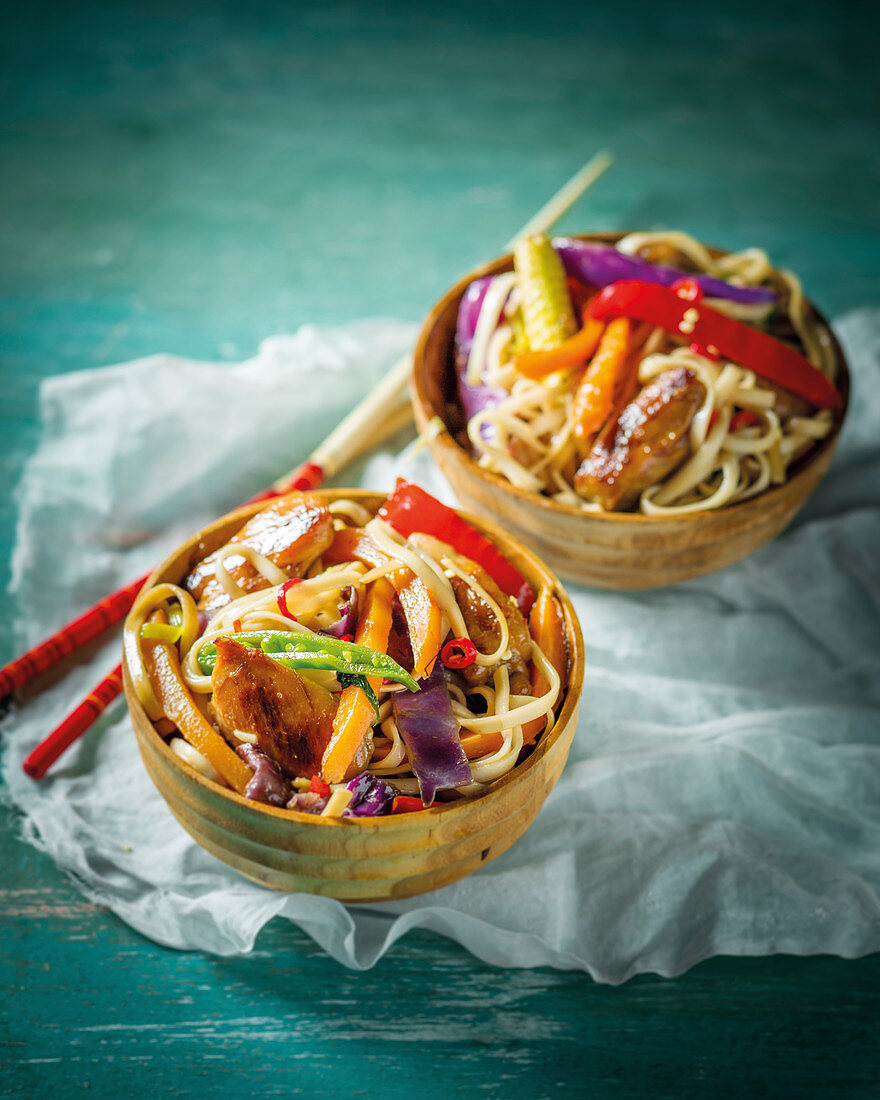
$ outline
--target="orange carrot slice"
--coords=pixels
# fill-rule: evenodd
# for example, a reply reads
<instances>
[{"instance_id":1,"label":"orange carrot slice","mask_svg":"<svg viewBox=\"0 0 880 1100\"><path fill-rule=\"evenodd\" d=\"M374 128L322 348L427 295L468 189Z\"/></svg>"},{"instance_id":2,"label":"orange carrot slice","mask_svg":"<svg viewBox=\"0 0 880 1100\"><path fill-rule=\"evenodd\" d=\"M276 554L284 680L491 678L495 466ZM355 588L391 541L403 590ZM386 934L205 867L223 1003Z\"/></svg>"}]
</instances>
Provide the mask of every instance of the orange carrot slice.
<instances>
[{"instance_id":1,"label":"orange carrot slice","mask_svg":"<svg viewBox=\"0 0 880 1100\"><path fill-rule=\"evenodd\" d=\"M503 746L503 735L499 733L473 733L461 736L461 744L466 756L469 760L496 752Z\"/></svg>"},{"instance_id":2,"label":"orange carrot slice","mask_svg":"<svg viewBox=\"0 0 880 1100\"><path fill-rule=\"evenodd\" d=\"M440 650L442 639L442 612L421 580L411 573L411 579L400 587L395 582L397 578L393 574L389 579L396 590L408 624L414 661L413 676L417 679L424 679L430 675Z\"/></svg>"},{"instance_id":3,"label":"orange carrot slice","mask_svg":"<svg viewBox=\"0 0 880 1100\"><path fill-rule=\"evenodd\" d=\"M421 580L408 567L401 565L385 575L398 596L408 624L414 660L413 675L417 680L429 676L442 642L442 611ZM353 560L375 567L386 565L390 558L365 533L354 528L343 528L335 534L333 542L323 558L325 566Z\"/></svg>"},{"instance_id":4,"label":"orange carrot slice","mask_svg":"<svg viewBox=\"0 0 880 1100\"><path fill-rule=\"evenodd\" d=\"M515 357L514 366L517 371L532 380L540 380L557 371L574 368L586 362L595 351L604 330L604 324L588 317L583 328L576 334L554 348L542 350L523 352Z\"/></svg>"},{"instance_id":5,"label":"orange carrot slice","mask_svg":"<svg viewBox=\"0 0 880 1100\"><path fill-rule=\"evenodd\" d=\"M529 616L529 626L532 636L563 681L565 675L567 660L563 615L560 605L549 589L545 586L540 592ZM536 697L545 694L549 688L549 682L534 662L531 669L531 694ZM523 744L531 744L546 726L547 717L540 717L523 726ZM559 697L558 692L552 706L557 704Z\"/></svg>"},{"instance_id":6,"label":"orange carrot slice","mask_svg":"<svg viewBox=\"0 0 880 1100\"><path fill-rule=\"evenodd\" d=\"M173 722L187 742L205 756L219 774L240 794L244 794L253 774L252 770L239 758L222 737L207 721L199 709L182 677L176 647L166 641L141 639L144 662L158 700L167 718Z\"/></svg>"},{"instance_id":7,"label":"orange carrot slice","mask_svg":"<svg viewBox=\"0 0 880 1100\"><path fill-rule=\"evenodd\" d=\"M572 425L576 440L582 446L589 442L607 420L619 398L625 379L631 331L630 321L626 318L615 318L610 322L602 335L595 354L587 367L575 393L572 406Z\"/></svg>"},{"instance_id":8,"label":"orange carrot slice","mask_svg":"<svg viewBox=\"0 0 880 1100\"><path fill-rule=\"evenodd\" d=\"M364 691L354 683L342 690L333 724L333 734L322 759L322 776L327 783L341 783L354 761L375 720L375 712ZM390 583L382 576L369 586L364 608L360 617L355 638L356 643L368 646L381 652L386 652L392 619L392 602L394 591ZM367 678L374 692L378 692L383 676Z\"/></svg>"},{"instance_id":9,"label":"orange carrot slice","mask_svg":"<svg viewBox=\"0 0 880 1100\"><path fill-rule=\"evenodd\" d=\"M372 567L377 567L386 564L389 558L363 530L353 527L344 527L334 533L333 540L323 555L322 560L325 567L351 561L360 561Z\"/></svg>"}]
</instances>

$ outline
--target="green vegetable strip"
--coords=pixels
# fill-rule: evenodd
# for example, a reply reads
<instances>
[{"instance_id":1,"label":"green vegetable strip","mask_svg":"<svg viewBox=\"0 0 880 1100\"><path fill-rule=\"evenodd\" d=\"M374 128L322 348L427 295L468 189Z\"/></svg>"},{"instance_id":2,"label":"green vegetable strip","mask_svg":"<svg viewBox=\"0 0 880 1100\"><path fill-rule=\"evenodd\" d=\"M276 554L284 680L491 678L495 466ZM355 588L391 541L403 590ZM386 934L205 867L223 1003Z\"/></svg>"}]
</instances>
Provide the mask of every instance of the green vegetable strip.
<instances>
[{"instance_id":1,"label":"green vegetable strip","mask_svg":"<svg viewBox=\"0 0 880 1100\"><path fill-rule=\"evenodd\" d=\"M575 333L577 328L562 262L546 236L537 236L517 241L514 250L514 264L518 279L524 328L530 351L554 349Z\"/></svg>"},{"instance_id":2,"label":"green vegetable strip","mask_svg":"<svg viewBox=\"0 0 880 1100\"><path fill-rule=\"evenodd\" d=\"M418 691L418 682L389 656L365 646L328 637L269 630L228 634L232 640L258 649L280 663L293 669L306 668L327 670L348 676L381 676L406 686L411 691ZM211 675L217 660L216 644L208 643L199 650L197 662L204 675Z\"/></svg>"},{"instance_id":3,"label":"green vegetable strip","mask_svg":"<svg viewBox=\"0 0 880 1100\"><path fill-rule=\"evenodd\" d=\"M148 621L142 625L140 632L142 638L155 639L172 643L178 642L182 634L182 627L179 621L175 624L168 623L152 622Z\"/></svg>"}]
</instances>

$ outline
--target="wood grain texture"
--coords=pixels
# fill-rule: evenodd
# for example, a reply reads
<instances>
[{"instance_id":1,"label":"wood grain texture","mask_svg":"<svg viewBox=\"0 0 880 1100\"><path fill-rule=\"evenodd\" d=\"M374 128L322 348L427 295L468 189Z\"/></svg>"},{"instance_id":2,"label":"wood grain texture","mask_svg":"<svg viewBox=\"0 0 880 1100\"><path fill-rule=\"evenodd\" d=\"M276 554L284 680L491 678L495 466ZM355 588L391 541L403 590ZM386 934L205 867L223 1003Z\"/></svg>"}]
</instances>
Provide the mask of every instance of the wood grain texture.
<instances>
[{"instance_id":1,"label":"wood grain texture","mask_svg":"<svg viewBox=\"0 0 880 1100\"><path fill-rule=\"evenodd\" d=\"M490 522L469 517L537 589L549 587L562 607L569 663L562 705L551 733L541 739L526 760L479 795L415 814L371 818L327 819L255 803L200 776L171 751L148 718L132 687L130 670L124 660L125 691L141 754L150 776L181 825L206 849L251 879L276 889L320 894L352 902L379 901L411 896L443 887L467 875L508 849L528 829L563 770L576 726L584 668L584 652L580 629L570 600L551 572L531 553ZM261 506L243 507L203 529L176 550L152 573L143 590L166 581L178 584L200 558L223 545ZM375 513L385 496L360 490L336 489L315 494L328 502L344 497L355 500Z\"/></svg>"},{"instance_id":2,"label":"wood grain texture","mask_svg":"<svg viewBox=\"0 0 880 1100\"><path fill-rule=\"evenodd\" d=\"M716 510L680 516L647 516L636 513L591 513L518 488L499 475L481 468L473 457L464 432L463 416L458 399L453 350L459 304L468 284L476 278L513 269L512 255L503 256L466 275L436 304L424 323L413 359L412 389L416 423L421 431L438 415L447 429L430 437L430 451L464 507L493 517L524 542L565 579L593 587L620 590L663 587L721 569L749 555L784 530L810 496L830 466L844 420L849 394L849 373L842 349L828 330L837 361L837 384L843 399L831 433L793 467L793 472L783 485L771 488L751 499ZM584 240L615 242L622 234L574 234Z\"/></svg>"},{"instance_id":3,"label":"wood grain texture","mask_svg":"<svg viewBox=\"0 0 880 1100\"><path fill-rule=\"evenodd\" d=\"M22 886L0 891L4 936L0 962L0 1096L116 1099L123 1094L182 1097L249 1096L399 1097L558 1100L575 1097L674 1098L783 1095L798 1100L827 1095L874 1100L879 1062L876 1045L880 1004L880 956L855 962L829 958L715 959L674 980L641 976L616 989L596 985L579 972L497 970L427 932L412 932L368 973L348 972L334 963L302 932L280 920L270 923L250 956L228 959L170 951L142 939L107 912L87 904L46 858L16 838L8 824L0 822L0 839L8 870Z\"/></svg>"}]
</instances>

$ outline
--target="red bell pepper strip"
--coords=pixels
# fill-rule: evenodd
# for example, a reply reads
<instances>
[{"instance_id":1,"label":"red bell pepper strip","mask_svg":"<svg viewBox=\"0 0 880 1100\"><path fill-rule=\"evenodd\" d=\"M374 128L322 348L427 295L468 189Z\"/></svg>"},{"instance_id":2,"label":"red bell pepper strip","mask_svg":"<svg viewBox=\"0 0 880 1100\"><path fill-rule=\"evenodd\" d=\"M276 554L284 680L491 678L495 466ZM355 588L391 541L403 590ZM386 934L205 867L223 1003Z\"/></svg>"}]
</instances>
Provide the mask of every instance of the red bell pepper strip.
<instances>
[{"instance_id":1,"label":"red bell pepper strip","mask_svg":"<svg viewBox=\"0 0 880 1100\"><path fill-rule=\"evenodd\" d=\"M638 319L685 337L713 355L719 354L747 368L821 408L838 408L841 398L832 384L820 371L794 350L771 336L702 304L684 299L670 288L637 280L626 280L606 287L591 302L587 313L598 320L621 316Z\"/></svg>"},{"instance_id":2,"label":"red bell pepper strip","mask_svg":"<svg viewBox=\"0 0 880 1100\"><path fill-rule=\"evenodd\" d=\"M330 786L317 774L311 777L310 783L308 788L310 792L318 795L324 798L329 798L332 792Z\"/></svg>"},{"instance_id":3,"label":"red bell pepper strip","mask_svg":"<svg viewBox=\"0 0 880 1100\"><path fill-rule=\"evenodd\" d=\"M527 615L535 599L535 593L527 580L503 554L470 524L415 484L399 479L394 491L380 508L378 515L406 539L416 531L428 534L449 545L484 568L504 592L514 598L523 614Z\"/></svg>"},{"instance_id":4,"label":"red bell pepper strip","mask_svg":"<svg viewBox=\"0 0 880 1100\"><path fill-rule=\"evenodd\" d=\"M738 410L732 417L730 422L729 429L732 432L736 432L743 428L748 428L757 426L761 423L760 418L756 413L750 410Z\"/></svg>"},{"instance_id":5,"label":"red bell pepper strip","mask_svg":"<svg viewBox=\"0 0 880 1100\"><path fill-rule=\"evenodd\" d=\"M417 812L430 807L424 807L421 798L399 795L394 797L391 811L392 815Z\"/></svg>"}]
</instances>

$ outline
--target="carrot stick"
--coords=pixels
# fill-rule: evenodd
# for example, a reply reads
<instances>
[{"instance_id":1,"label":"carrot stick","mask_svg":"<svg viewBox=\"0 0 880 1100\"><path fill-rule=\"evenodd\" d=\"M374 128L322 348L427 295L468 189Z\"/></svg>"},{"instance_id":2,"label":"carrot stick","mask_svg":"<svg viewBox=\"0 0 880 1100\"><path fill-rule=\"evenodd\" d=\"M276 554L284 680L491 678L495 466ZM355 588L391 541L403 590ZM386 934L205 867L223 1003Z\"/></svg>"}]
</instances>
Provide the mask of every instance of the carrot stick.
<instances>
[{"instance_id":1,"label":"carrot stick","mask_svg":"<svg viewBox=\"0 0 880 1100\"><path fill-rule=\"evenodd\" d=\"M397 592L409 629L414 664L413 675L415 679L423 679L429 676L441 647L442 637L442 614L441 610L421 580L413 574L411 578L405 585L397 587L393 574L390 579Z\"/></svg>"},{"instance_id":2,"label":"carrot stick","mask_svg":"<svg viewBox=\"0 0 880 1100\"><path fill-rule=\"evenodd\" d=\"M177 648L168 642L142 638L142 651L145 664L158 700L167 718L173 722L187 742L205 756L220 775L240 794L244 794L253 774L250 768L239 758L222 737L210 725L196 705L190 692L182 678Z\"/></svg>"},{"instance_id":3,"label":"carrot stick","mask_svg":"<svg viewBox=\"0 0 880 1100\"><path fill-rule=\"evenodd\" d=\"M327 783L341 783L375 721L375 710L363 690L355 684L351 684L342 691L333 724L333 735L322 759L322 776ZM391 585L383 576L370 585L364 610L359 621L355 639L356 643L368 646L381 652L386 652L392 620L392 603L394 591ZM368 677L369 683L374 692L378 693L383 677Z\"/></svg>"},{"instance_id":4,"label":"carrot stick","mask_svg":"<svg viewBox=\"0 0 880 1100\"><path fill-rule=\"evenodd\" d=\"M532 636L563 681L565 676L567 659L562 611L558 602L547 587L543 587L530 613L529 626ZM534 661L531 670L531 695L539 697L549 690L549 683ZM531 744L545 727L548 718L540 717L523 726L523 744ZM552 706L557 704L559 697L558 692Z\"/></svg>"},{"instance_id":5,"label":"carrot stick","mask_svg":"<svg viewBox=\"0 0 880 1100\"><path fill-rule=\"evenodd\" d=\"M586 362L595 351L604 330L604 325L593 318L587 318L583 328L577 333L553 349L523 352L514 358L514 367L518 372L533 380L540 380L557 371L574 368Z\"/></svg>"},{"instance_id":6,"label":"carrot stick","mask_svg":"<svg viewBox=\"0 0 880 1100\"><path fill-rule=\"evenodd\" d=\"M498 751L503 746L503 735L499 733L471 733L461 737L461 744L466 756L469 760Z\"/></svg>"},{"instance_id":7,"label":"carrot stick","mask_svg":"<svg viewBox=\"0 0 880 1100\"><path fill-rule=\"evenodd\" d=\"M399 566L385 575L399 598L409 629L414 662L413 675L417 680L429 676L442 642L442 611L421 580L407 566ZM325 566L355 560L377 568L388 563L389 558L365 533L353 528L344 528L337 532L331 545L323 556Z\"/></svg>"},{"instance_id":8,"label":"carrot stick","mask_svg":"<svg viewBox=\"0 0 880 1100\"><path fill-rule=\"evenodd\" d=\"M588 443L605 422L615 406L623 383L631 332L630 321L626 318L616 318L610 322L602 335L595 354L589 364L575 392L572 407L572 425L576 440L582 447Z\"/></svg>"},{"instance_id":9,"label":"carrot stick","mask_svg":"<svg viewBox=\"0 0 880 1100\"><path fill-rule=\"evenodd\" d=\"M322 556L324 566L340 564L351 561L360 561L373 567L378 567L387 563L388 557L380 548L362 529L351 527L343 527L334 534L332 542Z\"/></svg>"},{"instance_id":10,"label":"carrot stick","mask_svg":"<svg viewBox=\"0 0 880 1100\"><path fill-rule=\"evenodd\" d=\"M460 739L462 747L468 759L473 759L496 752L503 746L503 735L499 733L472 733L464 735ZM377 745L371 760L374 764L380 762L388 756L391 750L393 742L389 741L382 741Z\"/></svg>"}]
</instances>

